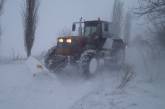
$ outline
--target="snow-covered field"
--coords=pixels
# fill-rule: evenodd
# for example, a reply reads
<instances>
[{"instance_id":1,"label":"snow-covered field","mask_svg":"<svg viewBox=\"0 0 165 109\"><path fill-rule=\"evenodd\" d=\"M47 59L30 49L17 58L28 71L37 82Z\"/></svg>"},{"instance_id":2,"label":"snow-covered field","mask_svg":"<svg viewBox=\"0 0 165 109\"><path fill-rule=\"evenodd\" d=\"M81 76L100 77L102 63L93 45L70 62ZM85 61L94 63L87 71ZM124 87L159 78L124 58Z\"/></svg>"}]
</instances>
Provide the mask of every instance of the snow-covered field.
<instances>
[{"instance_id":1,"label":"snow-covered field","mask_svg":"<svg viewBox=\"0 0 165 109\"><path fill-rule=\"evenodd\" d=\"M165 90L164 83L159 81L144 81L147 79L143 79L142 76L146 77L147 73L144 73L145 66L143 62L143 58L141 58L141 54L136 47L126 49L131 53L127 55L128 61L134 69L134 73L132 77L124 87L119 87L123 81L122 79L125 72L121 70L104 70L100 71L97 75L92 78L88 79L84 79L81 74L77 74L76 70L69 68L66 69L65 72L56 75L49 72L43 68L36 68L35 65L40 63L32 58L27 61L23 61L21 62L17 61L13 63L0 64L0 109L165 109Z\"/></svg>"}]
</instances>

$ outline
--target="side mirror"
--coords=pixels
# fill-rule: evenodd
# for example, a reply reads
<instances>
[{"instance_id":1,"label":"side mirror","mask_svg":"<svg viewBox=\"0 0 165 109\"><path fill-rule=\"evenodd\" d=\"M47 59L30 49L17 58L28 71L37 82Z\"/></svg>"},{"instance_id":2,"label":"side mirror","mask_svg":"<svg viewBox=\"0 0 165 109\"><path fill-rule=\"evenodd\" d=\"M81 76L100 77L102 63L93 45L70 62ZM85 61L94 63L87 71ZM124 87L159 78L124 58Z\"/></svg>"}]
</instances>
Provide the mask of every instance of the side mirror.
<instances>
[{"instance_id":1,"label":"side mirror","mask_svg":"<svg viewBox=\"0 0 165 109\"><path fill-rule=\"evenodd\" d=\"M72 31L75 31L76 27L76 25L74 23L72 26Z\"/></svg>"}]
</instances>

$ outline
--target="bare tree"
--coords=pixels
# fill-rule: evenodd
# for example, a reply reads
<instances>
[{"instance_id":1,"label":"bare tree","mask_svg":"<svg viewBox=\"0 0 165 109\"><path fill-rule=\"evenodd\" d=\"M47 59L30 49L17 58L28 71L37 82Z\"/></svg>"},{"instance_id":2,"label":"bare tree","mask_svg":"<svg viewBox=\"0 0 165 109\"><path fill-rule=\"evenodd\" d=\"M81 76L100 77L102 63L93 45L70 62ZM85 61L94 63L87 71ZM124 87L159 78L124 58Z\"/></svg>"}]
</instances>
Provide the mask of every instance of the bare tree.
<instances>
[{"instance_id":1,"label":"bare tree","mask_svg":"<svg viewBox=\"0 0 165 109\"><path fill-rule=\"evenodd\" d=\"M147 15L145 14L149 15L152 15L152 13L158 13L156 14L160 16L165 13L165 0L139 0L140 8L139 9L140 11L136 13L143 15Z\"/></svg>"},{"instance_id":2,"label":"bare tree","mask_svg":"<svg viewBox=\"0 0 165 109\"><path fill-rule=\"evenodd\" d=\"M140 7L139 8L137 12L135 13L141 16L147 16L147 18L151 23L153 26L153 30L152 28L153 33L155 33L157 37L155 38L161 42L161 44L165 45L165 0L139 0Z\"/></svg>"},{"instance_id":3,"label":"bare tree","mask_svg":"<svg viewBox=\"0 0 165 109\"><path fill-rule=\"evenodd\" d=\"M26 53L27 53L27 57L29 57L31 54L31 50L33 46L35 35L36 28L38 19L38 12L39 4L39 0L25 0L25 9L23 13L24 29L24 41Z\"/></svg>"}]
</instances>

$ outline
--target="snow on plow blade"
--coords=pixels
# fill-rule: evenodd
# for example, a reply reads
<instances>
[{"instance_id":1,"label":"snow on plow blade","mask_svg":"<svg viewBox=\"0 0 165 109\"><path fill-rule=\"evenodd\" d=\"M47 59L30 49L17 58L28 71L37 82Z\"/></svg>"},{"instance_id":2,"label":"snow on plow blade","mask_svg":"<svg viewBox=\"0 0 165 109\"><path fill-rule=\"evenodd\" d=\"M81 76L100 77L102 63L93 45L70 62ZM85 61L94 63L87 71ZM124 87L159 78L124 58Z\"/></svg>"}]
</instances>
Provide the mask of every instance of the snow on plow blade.
<instances>
[{"instance_id":1,"label":"snow on plow blade","mask_svg":"<svg viewBox=\"0 0 165 109\"><path fill-rule=\"evenodd\" d=\"M34 77L36 74L43 73L48 73L49 71L47 69L40 61L33 57L29 57L26 62L27 66L28 67L30 71L33 75Z\"/></svg>"}]
</instances>

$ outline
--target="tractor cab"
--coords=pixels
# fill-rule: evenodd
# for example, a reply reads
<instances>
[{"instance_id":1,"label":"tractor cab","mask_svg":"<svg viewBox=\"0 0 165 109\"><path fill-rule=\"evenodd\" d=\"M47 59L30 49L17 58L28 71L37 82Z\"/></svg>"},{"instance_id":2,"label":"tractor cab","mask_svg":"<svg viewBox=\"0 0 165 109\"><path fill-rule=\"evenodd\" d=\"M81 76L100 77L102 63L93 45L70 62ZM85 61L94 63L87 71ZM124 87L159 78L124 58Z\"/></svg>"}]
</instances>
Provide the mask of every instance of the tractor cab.
<instances>
[{"instance_id":1,"label":"tractor cab","mask_svg":"<svg viewBox=\"0 0 165 109\"><path fill-rule=\"evenodd\" d=\"M84 37L87 41L87 46L93 49L101 49L106 39L106 38L110 38L113 36L111 35L110 34L110 25L111 25L110 23L106 21L101 21L99 18L98 20L88 21L80 22L82 21L78 22L74 22L72 27L72 31L76 31L77 30L76 27L78 24L78 36Z\"/></svg>"},{"instance_id":2,"label":"tractor cab","mask_svg":"<svg viewBox=\"0 0 165 109\"><path fill-rule=\"evenodd\" d=\"M56 50L57 54L61 55L68 56L80 55L84 50L89 49L100 50L102 49L105 42L108 37L112 37L110 35L110 23L105 21L101 21L99 18L98 20L88 21L84 21L74 22L72 26L72 30L73 32L77 32L79 34L70 36L58 37L58 38Z\"/></svg>"},{"instance_id":3,"label":"tractor cab","mask_svg":"<svg viewBox=\"0 0 165 109\"><path fill-rule=\"evenodd\" d=\"M111 37L109 34L110 33L109 29L110 30L111 23L110 23L106 21L101 21L100 19L98 20L88 21L80 22L82 21L78 22L74 22L72 26L72 30L73 32L77 30L76 28L77 24L79 26L78 29L78 36L82 36L90 38L91 37L98 36L95 38L102 37L104 38Z\"/></svg>"}]
</instances>

